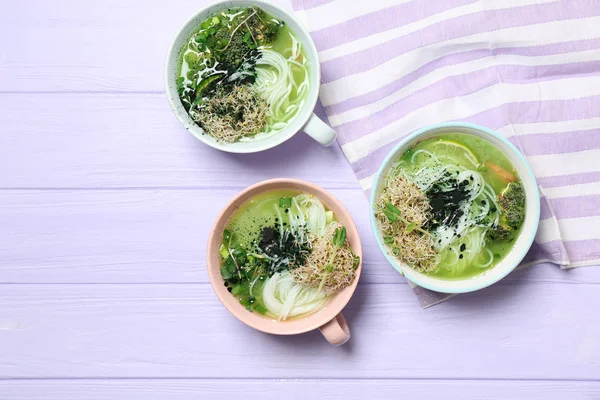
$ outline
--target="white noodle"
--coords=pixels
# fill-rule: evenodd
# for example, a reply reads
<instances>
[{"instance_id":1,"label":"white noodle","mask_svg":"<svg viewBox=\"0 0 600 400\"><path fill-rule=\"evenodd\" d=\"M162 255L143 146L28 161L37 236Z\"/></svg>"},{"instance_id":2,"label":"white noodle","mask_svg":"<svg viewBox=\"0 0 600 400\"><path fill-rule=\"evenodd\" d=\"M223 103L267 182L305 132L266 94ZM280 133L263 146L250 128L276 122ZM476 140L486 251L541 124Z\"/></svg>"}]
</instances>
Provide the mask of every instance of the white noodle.
<instances>
[{"instance_id":1,"label":"white noodle","mask_svg":"<svg viewBox=\"0 0 600 400\"><path fill-rule=\"evenodd\" d=\"M265 131L254 137L258 138L273 134L285 128L290 120L296 115L304 103L303 99L309 84L309 77L305 58L301 63L298 59L302 57L300 42L291 34L292 47L283 53L290 55L286 58L283 54L266 47L259 48L261 56L256 62L256 80L253 86L269 105L270 114ZM295 76L300 76L300 82L296 81Z\"/></svg>"},{"instance_id":2,"label":"white noodle","mask_svg":"<svg viewBox=\"0 0 600 400\"><path fill-rule=\"evenodd\" d=\"M267 279L263 287L263 302L268 311L279 320L285 320L288 318L311 313L321 308L326 304L328 297L321 291L298 284L292 280L288 271L276 273Z\"/></svg>"}]
</instances>

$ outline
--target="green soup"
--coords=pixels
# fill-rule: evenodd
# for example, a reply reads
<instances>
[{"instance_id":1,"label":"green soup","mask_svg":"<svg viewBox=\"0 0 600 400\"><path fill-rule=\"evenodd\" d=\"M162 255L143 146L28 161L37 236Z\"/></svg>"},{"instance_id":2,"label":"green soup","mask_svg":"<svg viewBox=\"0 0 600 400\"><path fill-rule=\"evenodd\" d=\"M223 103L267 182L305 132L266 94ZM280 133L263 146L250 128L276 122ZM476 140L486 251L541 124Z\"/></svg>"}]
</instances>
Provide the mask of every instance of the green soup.
<instances>
[{"instance_id":1,"label":"green soup","mask_svg":"<svg viewBox=\"0 0 600 400\"><path fill-rule=\"evenodd\" d=\"M511 250L521 231L525 215L525 195L523 185L514 167L505 155L488 141L471 135L457 133L439 135L420 142L404 153L396 162L387 177L377 205L376 217L384 234L384 241L391 255L423 273L445 279L466 279L482 273L498 264Z\"/></svg>"},{"instance_id":2,"label":"green soup","mask_svg":"<svg viewBox=\"0 0 600 400\"><path fill-rule=\"evenodd\" d=\"M226 9L207 18L189 39L180 56L180 67L177 82L180 99L190 116L204 131L220 142L232 142L257 139L272 135L284 129L300 110L308 92L309 78L308 64L301 44L286 24L257 7Z\"/></svg>"},{"instance_id":3,"label":"green soup","mask_svg":"<svg viewBox=\"0 0 600 400\"><path fill-rule=\"evenodd\" d=\"M293 190L277 190L258 195L245 202L229 220L224 233L220 249L221 261L221 274L228 289L248 310L279 320L284 320L306 316L321 309L331 296L351 283L358 261L346 240L344 227L336 220L335 215L313 196Z\"/></svg>"}]
</instances>

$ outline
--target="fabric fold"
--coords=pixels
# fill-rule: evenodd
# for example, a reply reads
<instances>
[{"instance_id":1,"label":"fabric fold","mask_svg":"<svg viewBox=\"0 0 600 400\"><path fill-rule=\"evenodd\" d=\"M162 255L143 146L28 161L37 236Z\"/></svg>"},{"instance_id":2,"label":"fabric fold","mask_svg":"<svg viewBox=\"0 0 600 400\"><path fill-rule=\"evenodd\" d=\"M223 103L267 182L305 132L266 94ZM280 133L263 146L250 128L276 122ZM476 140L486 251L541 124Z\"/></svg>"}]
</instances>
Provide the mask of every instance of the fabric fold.
<instances>
[{"instance_id":1,"label":"fabric fold","mask_svg":"<svg viewBox=\"0 0 600 400\"><path fill-rule=\"evenodd\" d=\"M435 0L352 2L340 0L292 0L293 6L315 39L322 67L322 84L320 97L331 125L338 133L338 140L362 187L368 193L376 173L386 155L403 137L422 127L446 121L463 121L482 125L497 131L513 142L529 161L538 180L541 196L541 222L534 244L520 266L551 262L564 268L600 264L600 9L596 0L561 2L541 0L454 0L442 4ZM453 295L432 292L410 284L423 308L443 302Z\"/></svg>"}]
</instances>

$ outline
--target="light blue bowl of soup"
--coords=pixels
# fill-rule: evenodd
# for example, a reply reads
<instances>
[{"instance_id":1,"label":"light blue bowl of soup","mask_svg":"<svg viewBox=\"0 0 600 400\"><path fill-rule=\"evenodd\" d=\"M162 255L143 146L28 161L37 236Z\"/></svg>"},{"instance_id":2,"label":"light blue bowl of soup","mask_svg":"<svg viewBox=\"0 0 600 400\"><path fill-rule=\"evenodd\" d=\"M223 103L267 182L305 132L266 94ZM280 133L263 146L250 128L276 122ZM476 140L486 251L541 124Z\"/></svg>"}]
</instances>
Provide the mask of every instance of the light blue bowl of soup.
<instances>
[{"instance_id":1,"label":"light blue bowl of soup","mask_svg":"<svg viewBox=\"0 0 600 400\"><path fill-rule=\"evenodd\" d=\"M478 290L491 285L503 278L516 268L531 247L538 228L540 213L540 197L535 177L526 159L511 142L493 130L469 123L449 122L423 128L407 136L391 151L383 162L375 178L370 197L371 226L378 245L392 266L414 284L435 291L446 293L463 293Z\"/></svg>"}]
</instances>

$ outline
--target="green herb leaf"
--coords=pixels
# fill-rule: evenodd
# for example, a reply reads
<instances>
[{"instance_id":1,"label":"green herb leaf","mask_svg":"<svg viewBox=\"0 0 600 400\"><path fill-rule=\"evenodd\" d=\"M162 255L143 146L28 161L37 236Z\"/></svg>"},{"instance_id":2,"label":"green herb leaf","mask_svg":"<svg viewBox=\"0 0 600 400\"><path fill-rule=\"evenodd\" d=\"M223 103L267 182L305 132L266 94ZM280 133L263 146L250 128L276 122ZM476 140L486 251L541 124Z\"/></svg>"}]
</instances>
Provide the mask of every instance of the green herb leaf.
<instances>
[{"instance_id":1,"label":"green herb leaf","mask_svg":"<svg viewBox=\"0 0 600 400\"><path fill-rule=\"evenodd\" d=\"M193 52L189 52L184 56L185 62L189 64L190 67L195 67L199 60L199 55Z\"/></svg>"},{"instance_id":2,"label":"green herb leaf","mask_svg":"<svg viewBox=\"0 0 600 400\"><path fill-rule=\"evenodd\" d=\"M334 268L332 264L329 264L325 266L325 271L329 273L333 272Z\"/></svg>"},{"instance_id":3,"label":"green herb leaf","mask_svg":"<svg viewBox=\"0 0 600 400\"><path fill-rule=\"evenodd\" d=\"M405 231L408 233L409 233L416 229L417 225L415 222L413 222L408 224Z\"/></svg>"},{"instance_id":4,"label":"green herb leaf","mask_svg":"<svg viewBox=\"0 0 600 400\"><path fill-rule=\"evenodd\" d=\"M282 208L287 208L291 207L292 203L292 198L286 197L281 197L279 200L279 206Z\"/></svg>"},{"instance_id":5,"label":"green herb leaf","mask_svg":"<svg viewBox=\"0 0 600 400\"><path fill-rule=\"evenodd\" d=\"M400 256L401 252L399 248L397 247L393 247L392 250L394 254L398 256L399 254Z\"/></svg>"},{"instance_id":6,"label":"green herb leaf","mask_svg":"<svg viewBox=\"0 0 600 400\"><path fill-rule=\"evenodd\" d=\"M258 303L255 303L254 306L254 311L258 312L260 314L266 314L268 310L267 311L266 307Z\"/></svg>"},{"instance_id":7,"label":"green herb leaf","mask_svg":"<svg viewBox=\"0 0 600 400\"><path fill-rule=\"evenodd\" d=\"M243 292L243 286L241 285L238 285L234 286L231 292L233 295L237 295Z\"/></svg>"},{"instance_id":8,"label":"green herb leaf","mask_svg":"<svg viewBox=\"0 0 600 400\"><path fill-rule=\"evenodd\" d=\"M338 247L342 247L345 243L347 235L346 228L344 227L340 227L342 228L337 228L334 233L333 240L333 244Z\"/></svg>"},{"instance_id":9,"label":"green herb leaf","mask_svg":"<svg viewBox=\"0 0 600 400\"><path fill-rule=\"evenodd\" d=\"M401 212L397 207L390 203L386 203L386 209L391 213L399 217L401 214Z\"/></svg>"},{"instance_id":10,"label":"green herb leaf","mask_svg":"<svg viewBox=\"0 0 600 400\"><path fill-rule=\"evenodd\" d=\"M221 49L226 47L228 44L228 40L224 38L222 38L218 40L216 44L217 48Z\"/></svg>"},{"instance_id":11,"label":"green herb leaf","mask_svg":"<svg viewBox=\"0 0 600 400\"><path fill-rule=\"evenodd\" d=\"M231 271L228 265L223 265L220 270L222 278L226 281L229 280L234 276Z\"/></svg>"},{"instance_id":12,"label":"green herb leaf","mask_svg":"<svg viewBox=\"0 0 600 400\"><path fill-rule=\"evenodd\" d=\"M250 49L254 49L258 47L257 46L252 37L250 31L247 31L244 35L242 39L242 40Z\"/></svg>"},{"instance_id":13,"label":"green herb leaf","mask_svg":"<svg viewBox=\"0 0 600 400\"><path fill-rule=\"evenodd\" d=\"M383 212L384 214L390 222L394 222L398 220L398 216L397 216L388 210L386 209L384 209Z\"/></svg>"},{"instance_id":14,"label":"green herb leaf","mask_svg":"<svg viewBox=\"0 0 600 400\"><path fill-rule=\"evenodd\" d=\"M356 270L360 264L360 257L356 256L354 259L353 264L353 269Z\"/></svg>"},{"instance_id":15,"label":"green herb leaf","mask_svg":"<svg viewBox=\"0 0 600 400\"><path fill-rule=\"evenodd\" d=\"M394 243L394 237L390 236L385 236L384 239L384 244L389 244L387 245Z\"/></svg>"},{"instance_id":16,"label":"green herb leaf","mask_svg":"<svg viewBox=\"0 0 600 400\"><path fill-rule=\"evenodd\" d=\"M202 34L198 34L194 37L194 41L197 43L205 43L206 41L207 35L203 33Z\"/></svg>"}]
</instances>

